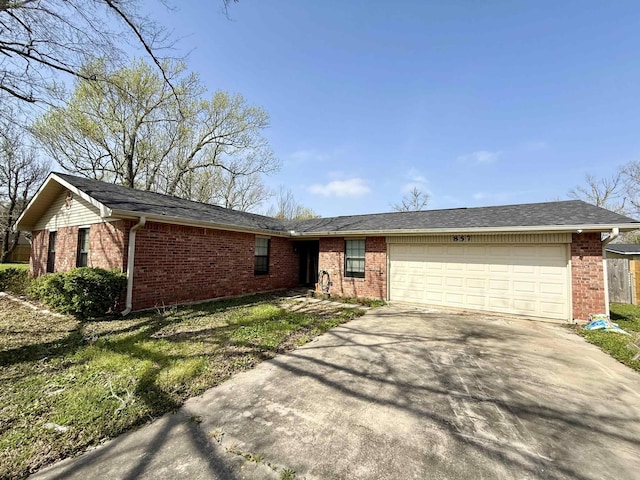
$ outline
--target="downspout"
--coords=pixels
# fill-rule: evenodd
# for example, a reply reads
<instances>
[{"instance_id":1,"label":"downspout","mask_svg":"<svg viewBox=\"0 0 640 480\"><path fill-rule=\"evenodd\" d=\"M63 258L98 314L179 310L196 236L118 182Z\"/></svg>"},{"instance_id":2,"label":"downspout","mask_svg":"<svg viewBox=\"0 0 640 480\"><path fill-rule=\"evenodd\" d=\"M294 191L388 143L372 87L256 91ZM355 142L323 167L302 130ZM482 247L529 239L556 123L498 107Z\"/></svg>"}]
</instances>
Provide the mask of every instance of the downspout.
<instances>
[{"instance_id":1,"label":"downspout","mask_svg":"<svg viewBox=\"0 0 640 480\"><path fill-rule=\"evenodd\" d=\"M606 312L605 312L607 316L610 316L609 297L608 272L607 268L606 251L606 246L614 240L619 236L619 228L616 227L612 229L608 237L602 241L602 258L603 264L604 286L605 302Z\"/></svg>"},{"instance_id":2,"label":"downspout","mask_svg":"<svg viewBox=\"0 0 640 480\"><path fill-rule=\"evenodd\" d=\"M145 225L146 221L146 216L140 216L138 223L131 227L129 234L127 266L127 281L126 300L125 309L121 312L122 316L126 316L131 312L132 308L133 284L135 257L136 233L137 230Z\"/></svg>"}]
</instances>

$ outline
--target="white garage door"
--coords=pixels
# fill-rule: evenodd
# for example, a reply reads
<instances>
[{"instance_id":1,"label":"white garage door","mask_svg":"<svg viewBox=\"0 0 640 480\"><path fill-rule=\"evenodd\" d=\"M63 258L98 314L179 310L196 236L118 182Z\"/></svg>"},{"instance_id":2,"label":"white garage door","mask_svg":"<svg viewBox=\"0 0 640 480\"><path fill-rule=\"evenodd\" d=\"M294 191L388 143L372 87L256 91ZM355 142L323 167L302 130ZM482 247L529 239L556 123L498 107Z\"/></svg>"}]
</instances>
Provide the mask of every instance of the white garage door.
<instances>
[{"instance_id":1,"label":"white garage door","mask_svg":"<svg viewBox=\"0 0 640 480\"><path fill-rule=\"evenodd\" d=\"M569 319L568 268L567 247L563 244L529 245L476 245L404 244L390 244L390 300L516 314L565 320Z\"/></svg>"}]
</instances>

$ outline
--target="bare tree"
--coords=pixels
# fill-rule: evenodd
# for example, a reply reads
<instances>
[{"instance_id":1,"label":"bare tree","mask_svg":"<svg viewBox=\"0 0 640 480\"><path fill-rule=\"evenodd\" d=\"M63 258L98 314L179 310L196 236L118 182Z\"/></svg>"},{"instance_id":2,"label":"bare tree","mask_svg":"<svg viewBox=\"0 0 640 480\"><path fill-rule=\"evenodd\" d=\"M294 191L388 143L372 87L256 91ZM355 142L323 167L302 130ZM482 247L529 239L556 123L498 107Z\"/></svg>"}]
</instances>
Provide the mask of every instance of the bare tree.
<instances>
[{"instance_id":1,"label":"bare tree","mask_svg":"<svg viewBox=\"0 0 640 480\"><path fill-rule=\"evenodd\" d=\"M623 165L619 170L622 183L623 199L623 203L626 213L631 215L640 216L640 162L634 161ZM628 202L624 205L625 200Z\"/></svg>"},{"instance_id":2,"label":"bare tree","mask_svg":"<svg viewBox=\"0 0 640 480\"><path fill-rule=\"evenodd\" d=\"M226 172L230 180L236 181L240 178L255 177L273 172L279 169L280 163L274 156L266 139L261 132L269 126L269 114L261 108L249 105L241 95L231 95L225 92L216 91L210 100L197 99L192 104L184 121L180 141L161 169L159 183L164 182L161 188L169 194L177 194L186 174L201 172L207 169L218 170L221 179L225 176L222 171Z\"/></svg>"},{"instance_id":3,"label":"bare tree","mask_svg":"<svg viewBox=\"0 0 640 480\"><path fill-rule=\"evenodd\" d=\"M89 61L104 57L118 59L123 55L122 45L130 44L132 40L140 44L157 66L163 71L159 58L155 55L155 49L166 46L167 37L158 25L140 13L137 0L1 0L0 8L0 91L9 96L30 103L47 98L52 80L61 73L88 80L93 79L81 68Z\"/></svg>"},{"instance_id":4,"label":"bare tree","mask_svg":"<svg viewBox=\"0 0 640 480\"><path fill-rule=\"evenodd\" d=\"M585 185L580 185L575 187L568 192L569 197L587 202L597 206L621 213L625 212L625 185L624 176L630 176L619 169L613 176L598 179L588 173L585 177ZM640 178L640 172L636 172Z\"/></svg>"},{"instance_id":5,"label":"bare tree","mask_svg":"<svg viewBox=\"0 0 640 480\"><path fill-rule=\"evenodd\" d=\"M18 243L18 232L12 232L15 221L23 211L32 196L46 177L49 171L49 166L38 159L34 148L29 145L24 131L15 126L10 120L5 120L0 123L0 227L2 231L2 252L0 258L1 263L8 261L10 255Z\"/></svg>"},{"instance_id":6,"label":"bare tree","mask_svg":"<svg viewBox=\"0 0 640 480\"><path fill-rule=\"evenodd\" d=\"M261 176L257 173L249 175L242 175L222 169L208 168L198 173L190 173L183 177L177 190L176 195L183 198L189 198L196 201L213 204L240 211L255 211L269 198L274 195L264 184Z\"/></svg>"},{"instance_id":7,"label":"bare tree","mask_svg":"<svg viewBox=\"0 0 640 480\"><path fill-rule=\"evenodd\" d=\"M113 70L103 61L86 67L106 82L78 80L72 95L64 107L55 107L35 122L33 131L48 153L65 169L85 176L137 188L244 209L253 208L266 198L266 190L261 185L261 176L277 170L280 166L262 132L269 124L269 115L261 108L248 104L243 97L219 91L206 99L204 88L195 74L188 74L183 62L165 62L163 68L175 86L173 92L152 67L142 60L130 66Z\"/></svg>"},{"instance_id":8,"label":"bare tree","mask_svg":"<svg viewBox=\"0 0 640 480\"><path fill-rule=\"evenodd\" d=\"M400 203L393 204L391 205L394 211L400 212L417 211L424 210L428 203L430 196L426 193L419 191L417 187L413 187L413 189L406 194L402 199Z\"/></svg>"},{"instance_id":9,"label":"bare tree","mask_svg":"<svg viewBox=\"0 0 640 480\"><path fill-rule=\"evenodd\" d=\"M108 58L114 63L124 64L123 60L126 56L123 48L135 44L141 47L155 65L170 89L174 88L170 77L164 69L164 64L158 52L173 47L165 30L141 11L138 0L0 0L0 105L10 100L30 104L40 101L50 102L56 89L54 81L61 74L87 80L97 80L82 67L101 58ZM238 0L221 0L224 14L228 15L229 5ZM160 4L167 6L167 0L156 0ZM1 108L0 116L6 113L6 109Z\"/></svg>"},{"instance_id":10,"label":"bare tree","mask_svg":"<svg viewBox=\"0 0 640 480\"><path fill-rule=\"evenodd\" d=\"M305 220L315 218L320 218L320 216L311 209L298 204L293 195L292 191L284 186L280 186L276 194L275 204L267 210L266 215L269 216L281 219L296 220Z\"/></svg>"},{"instance_id":11,"label":"bare tree","mask_svg":"<svg viewBox=\"0 0 640 480\"><path fill-rule=\"evenodd\" d=\"M167 83L145 62L139 61L128 67L113 70L105 61L98 61L83 68L83 75L107 80L98 82L81 79L77 81L74 92L63 107L53 107L34 123L32 130L48 153L65 169L84 176L147 190L152 189L157 179L162 161L178 145L180 130L178 126L182 120L178 103ZM177 62L167 63L163 68L180 93L182 101L186 103L203 91L195 75L185 75L185 64Z\"/></svg>"}]
</instances>

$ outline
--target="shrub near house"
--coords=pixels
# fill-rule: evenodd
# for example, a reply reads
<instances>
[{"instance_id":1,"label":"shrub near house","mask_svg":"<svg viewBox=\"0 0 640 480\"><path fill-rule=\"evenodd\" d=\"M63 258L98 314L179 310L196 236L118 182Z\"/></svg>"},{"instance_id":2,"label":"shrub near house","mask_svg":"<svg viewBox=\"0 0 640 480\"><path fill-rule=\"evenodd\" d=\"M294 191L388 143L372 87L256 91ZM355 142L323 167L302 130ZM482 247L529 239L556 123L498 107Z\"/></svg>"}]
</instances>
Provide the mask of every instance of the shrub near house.
<instances>
[{"instance_id":1,"label":"shrub near house","mask_svg":"<svg viewBox=\"0 0 640 480\"><path fill-rule=\"evenodd\" d=\"M19 294L23 294L28 286L31 278L29 272L26 268L14 267L9 267L7 268L0 269L0 291L7 291Z\"/></svg>"},{"instance_id":2,"label":"shrub near house","mask_svg":"<svg viewBox=\"0 0 640 480\"><path fill-rule=\"evenodd\" d=\"M58 312L76 315L81 319L101 317L110 312L116 305L126 286L126 276L121 273L98 268L82 267L73 269L69 272L44 275L35 279L29 289L29 294L34 298L42 301Z\"/></svg>"}]
</instances>

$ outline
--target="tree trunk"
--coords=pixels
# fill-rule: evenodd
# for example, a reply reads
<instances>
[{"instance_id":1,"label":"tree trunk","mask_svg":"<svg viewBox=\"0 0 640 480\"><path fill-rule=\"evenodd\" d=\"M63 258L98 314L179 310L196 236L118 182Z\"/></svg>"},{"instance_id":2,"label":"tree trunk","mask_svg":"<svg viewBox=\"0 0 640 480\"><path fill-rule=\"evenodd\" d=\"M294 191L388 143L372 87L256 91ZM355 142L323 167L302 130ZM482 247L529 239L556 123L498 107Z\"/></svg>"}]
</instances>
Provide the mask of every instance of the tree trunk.
<instances>
[{"instance_id":1,"label":"tree trunk","mask_svg":"<svg viewBox=\"0 0 640 480\"><path fill-rule=\"evenodd\" d=\"M0 257L0 263L7 263L10 255L14 248L17 243L17 240L13 245L9 246L10 240L11 228L13 224L13 215L15 208L16 203L14 199L10 204L7 214L7 221L3 235L2 249L2 253Z\"/></svg>"},{"instance_id":2,"label":"tree trunk","mask_svg":"<svg viewBox=\"0 0 640 480\"><path fill-rule=\"evenodd\" d=\"M10 228L6 228L3 233L2 254L0 257L0 263L7 263L9 259L11 253L15 247L15 243L10 247L9 242L10 244ZM11 225L12 218L9 218L9 225Z\"/></svg>"}]
</instances>

